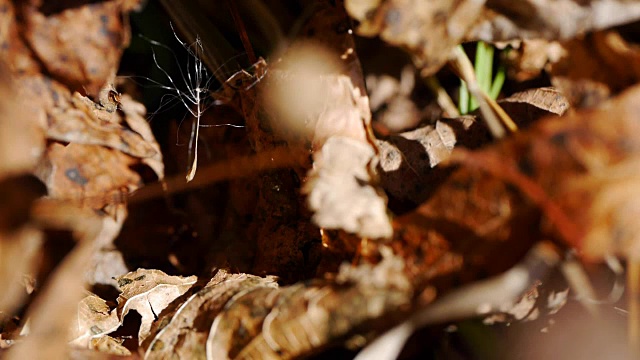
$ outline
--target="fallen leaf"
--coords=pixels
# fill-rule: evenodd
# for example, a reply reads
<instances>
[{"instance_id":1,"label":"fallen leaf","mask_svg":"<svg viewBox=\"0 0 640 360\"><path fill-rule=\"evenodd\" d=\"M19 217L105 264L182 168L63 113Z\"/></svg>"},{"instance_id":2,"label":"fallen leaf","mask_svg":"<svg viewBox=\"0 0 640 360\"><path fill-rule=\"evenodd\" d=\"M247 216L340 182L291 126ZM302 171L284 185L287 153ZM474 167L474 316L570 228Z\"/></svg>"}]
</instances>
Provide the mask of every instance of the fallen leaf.
<instances>
[{"instance_id":1,"label":"fallen leaf","mask_svg":"<svg viewBox=\"0 0 640 360\"><path fill-rule=\"evenodd\" d=\"M119 340L109 336L102 336L102 337L91 339L90 345L90 349L94 350L102 354L106 354L118 356L130 356L131 352L127 348L122 345L124 339Z\"/></svg>"},{"instance_id":2,"label":"fallen leaf","mask_svg":"<svg viewBox=\"0 0 640 360\"><path fill-rule=\"evenodd\" d=\"M123 215L116 219L97 215L92 209L80 208L76 205L49 199L41 199L34 205L32 218L40 226L63 230L71 230L78 244L56 269L29 308L26 316L29 320L29 335L21 342L11 348L8 354L8 359L36 358L45 351L51 358L65 358L68 353L68 344L72 321L77 313L77 303L81 300L84 289L84 270L89 267L92 254L104 244L112 242L120 229ZM122 206L119 211L125 211Z\"/></svg>"},{"instance_id":3,"label":"fallen leaf","mask_svg":"<svg viewBox=\"0 0 640 360\"><path fill-rule=\"evenodd\" d=\"M549 41L541 39L525 39L508 42L513 48L504 54L504 59L506 64L509 77L521 81L525 81L533 79L539 76L549 63L557 62L564 52L562 45L557 41Z\"/></svg>"},{"instance_id":4,"label":"fallen leaf","mask_svg":"<svg viewBox=\"0 0 640 360\"><path fill-rule=\"evenodd\" d=\"M120 327L121 323L115 311L111 311L105 300L93 294L88 294L85 298L80 301L78 305L77 322L71 343L73 345L85 348L93 348L92 342L101 338L114 331Z\"/></svg>"},{"instance_id":5,"label":"fallen leaf","mask_svg":"<svg viewBox=\"0 0 640 360\"><path fill-rule=\"evenodd\" d=\"M311 209L315 210L313 217L315 223L327 229L340 229L369 238L387 238L391 236L392 230L387 213L385 199L377 193L375 188L367 184L373 180L370 170L375 166L375 154L370 146L348 138L334 136L329 139L314 157L315 168L310 172L310 178L302 190L309 194L308 202ZM346 153L350 154L349 158L343 157Z\"/></svg>"},{"instance_id":6,"label":"fallen leaf","mask_svg":"<svg viewBox=\"0 0 640 360\"><path fill-rule=\"evenodd\" d=\"M26 28L24 32L25 39L40 61L53 77L63 82L76 91L84 91L96 99L100 90L115 73L123 49L129 42L129 30L125 21L128 6L123 6L123 1L106 1L87 6L61 7L54 12L45 13L46 9L40 8L34 4L22 4L21 15L25 22Z\"/></svg>"},{"instance_id":7,"label":"fallen leaf","mask_svg":"<svg viewBox=\"0 0 640 360\"><path fill-rule=\"evenodd\" d=\"M248 343L262 332L265 319L269 314L278 298L277 286L260 285L240 292L228 301L223 311L216 316L211 326L206 345L208 359L234 359Z\"/></svg>"},{"instance_id":8,"label":"fallen leaf","mask_svg":"<svg viewBox=\"0 0 640 360\"><path fill-rule=\"evenodd\" d=\"M541 208L553 226L553 231L571 246L577 248L584 259L599 260L608 255L616 255L632 259L640 256L638 243L635 238L635 223L632 219L637 215L637 207L629 191L637 181L636 167L638 163L636 134L638 125L636 111L640 89L636 86L591 111L584 111L559 118L543 119L527 131L517 134L511 139L478 152L454 152L454 161L485 171L514 185Z\"/></svg>"},{"instance_id":9,"label":"fallen leaf","mask_svg":"<svg viewBox=\"0 0 640 360\"><path fill-rule=\"evenodd\" d=\"M509 116L516 121L520 128L525 128L546 116L551 115L555 115L560 116L566 113L571 107L569 100L564 96L562 92L554 88L535 88L516 93L504 99L499 100L498 103Z\"/></svg>"},{"instance_id":10,"label":"fallen leaf","mask_svg":"<svg viewBox=\"0 0 640 360\"><path fill-rule=\"evenodd\" d=\"M277 286L274 278L261 278L245 274L231 274L220 269L205 287L191 296L171 314L166 315L171 318L161 320L168 323L155 334L146 349L144 358L160 358L175 354L188 357L194 354L205 354L207 336L217 314L223 312L228 301L239 293L243 293L258 286L268 286L273 287Z\"/></svg>"},{"instance_id":11,"label":"fallen leaf","mask_svg":"<svg viewBox=\"0 0 640 360\"><path fill-rule=\"evenodd\" d=\"M141 344L149 334L152 324L166 307L177 298L184 294L190 288L195 284L197 277L193 276L188 277L170 276L158 270L139 269L119 277L116 280L120 289L121 293L118 298L118 304L117 313L121 322L130 310L135 310L142 316L142 322L138 335L138 342Z\"/></svg>"},{"instance_id":12,"label":"fallen leaf","mask_svg":"<svg viewBox=\"0 0 640 360\"><path fill-rule=\"evenodd\" d=\"M381 185L391 199L390 203L392 210L402 212L406 208L411 209L425 200L432 194L436 187L452 170L435 166L441 162L447 159L455 146L464 145L474 148L489 139L485 129L477 122L473 116L466 116L455 119L443 119L436 121L435 125L429 125L376 141L379 152Z\"/></svg>"},{"instance_id":13,"label":"fallen leaf","mask_svg":"<svg viewBox=\"0 0 640 360\"><path fill-rule=\"evenodd\" d=\"M575 39L562 43L564 49L563 56L549 66L552 82L569 100L574 107L592 107L640 81L640 51L636 46L629 43L616 31L604 31L586 35L582 38Z\"/></svg>"},{"instance_id":14,"label":"fallen leaf","mask_svg":"<svg viewBox=\"0 0 640 360\"><path fill-rule=\"evenodd\" d=\"M48 162L42 166L39 176L47 185L50 196L60 199L66 199L99 209L141 186L141 180L139 175L128 167L136 161L132 158L119 152L99 146L77 144L73 143L65 146L58 143L52 143L48 149Z\"/></svg>"},{"instance_id":15,"label":"fallen leaf","mask_svg":"<svg viewBox=\"0 0 640 360\"><path fill-rule=\"evenodd\" d=\"M376 0L345 0L345 7L354 18L360 22L356 32L363 36L379 36L388 43L405 49L412 55L416 66L423 76L431 75L438 71L449 59L451 51L462 42L467 32L476 21L483 8L485 1L470 0L455 1L441 0L428 2L411 0L394 0L383 2Z\"/></svg>"},{"instance_id":16,"label":"fallen leaf","mask_svg":"<svg viewBox=\"0 0 640 360\"><path fill-rule=\"evenodd\" d=\"M236 359L264 358L269 359L289 359L306 355L315 349L339 341L365 323L371 324L383 314L393 316L404 306L408 306L412 289L402 272L403 262L391 253L383 250L384 258L382 262L374 266L362 265L356 268L346 265L342 267L335 282L321 282L295 285L282 289L273 308L264 320L261 333L257 336L237 355Z\"/></svg>"},{"instance_id":17,"label":"fallen leaf","mask_svg":"<svg viewBox=\"0 0 640 360\"><path fill-rule=\"evenodd\" d=\"M619 0L527 0L515 2L507 0L491 0L487 2L485 11L477 17L477 21L467 35L465 40L504 41L515 39L523 39L542 38L552 40L564 40L584 34L589 31L600 30L631 22L640 18L640 4L631 1Z\"/></svg>"}]
</instances>

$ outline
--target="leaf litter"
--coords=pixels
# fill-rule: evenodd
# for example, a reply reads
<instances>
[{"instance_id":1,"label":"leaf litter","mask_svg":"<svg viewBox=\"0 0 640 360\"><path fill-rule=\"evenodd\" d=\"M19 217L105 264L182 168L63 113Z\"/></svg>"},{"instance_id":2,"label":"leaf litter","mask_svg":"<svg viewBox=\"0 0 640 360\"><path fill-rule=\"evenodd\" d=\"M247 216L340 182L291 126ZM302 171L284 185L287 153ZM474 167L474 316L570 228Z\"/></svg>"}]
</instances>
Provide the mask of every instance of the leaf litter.
<instances>
[{"instance_id":1,"label":"leaf litter","mask_svg":"<svg viewBox=\"0 0 640 360\"><path fill-rule=\"evenodd\" d=\"M200 142L200 155L195 150L188 186L167 149L166 131L150 127L135 92L121 94L115 76L125 47L131 42L130 12L142 10L141 1L64 2L54 6L40 2L0 2L0 43L3 44L0 92L0 343L7 358L56 358L82 353L153 358L301 358L338 348L354 352L388 330L358 358L399 357L407 338L421 327L479 316L494 324L506 321L530 332L545 316L556 316L560 325L543 327L554 334L571 321L560 319L572 295L594 294L588 281L575 285L585 271L593 278L602 273L596 265L616 256L626 261L631 296L618 306L630 308L626 320L630 347L612 348L613 338L600 351L632 354L640 341L640 312L634 298L637 269L636 40L632 34L640 15L636 3L623 1L314 1L305 14L285 7L270 8L220 5L216 12L198 1L202 14L188 13L193 24L179 24L178 29L200 28L204 24L242 36L264 56L245 70L232 74L213 97L222 109L210 108L205 116L199 96L208 98L211 86L192 84L188 110L195 118L191 141ZM443 103L419 79L444 87L435 90L439 97L454 93L451 68L460 70L462 42L479 40L498 42L511 77L501 99L462 118L426 117L425 99L435 106ZM292 26L290 45L257 42L260 30L243 25L241 17L259 13L269 20L277 10L299 19L295 24L275 20L276 27ZM407 52L411 64L377 63L370 53L380 52L384 43ZM486 126L490 116L513 118L519 130L502 135ZM606 306L586 306L598 314L588 322L605 328L620 329L620 323L605 318ZM246 128L202 127L199 124L207 116L219 125L233 112ZM555 269L566 269L565 252L576 251L578 275L554 276ZM541 349L509 349L514 355L539 356ZM125 321L133 309L142 317L134 330ZM198 56L195 76L207 70ZM580 354L584 349L569 348L562 354ZM36 278L34 292L23 279ZM442 343L445 335L426 336ZM218 10L234 12L224 20ZM355 35L380 38L366 42ZM219 22L203 21L203 13ZM388 344L384 353L375 344ZM198 157L202 165L194 178Z\"/></svg>"}]
</instances>

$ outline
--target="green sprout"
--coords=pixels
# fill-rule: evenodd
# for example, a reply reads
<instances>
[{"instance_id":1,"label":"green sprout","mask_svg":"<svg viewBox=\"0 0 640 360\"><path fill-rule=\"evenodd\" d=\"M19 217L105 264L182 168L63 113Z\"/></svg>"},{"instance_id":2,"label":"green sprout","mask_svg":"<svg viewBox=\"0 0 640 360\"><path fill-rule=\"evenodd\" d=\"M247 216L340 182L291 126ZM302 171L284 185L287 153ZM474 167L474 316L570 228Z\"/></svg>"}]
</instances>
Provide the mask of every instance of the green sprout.
<instances>
[{"instance_id":1,"label":"green sprout","mask_svg":"<svg viewBox=\"0 0 640 360\"><path fill-rule=\"evenodd\" d=\"M493 70L494 50L493 46L482 41L478 41L476 49L476 54L474 68L478 84L481 90L495 100L499 95L505 80L505 69L503 65L499 66L495 77L493 77ZM465 81L461 79L458 108L462 115L467 114L478 108L478 101L470 94Z\"/></svg>"}]
</instances>

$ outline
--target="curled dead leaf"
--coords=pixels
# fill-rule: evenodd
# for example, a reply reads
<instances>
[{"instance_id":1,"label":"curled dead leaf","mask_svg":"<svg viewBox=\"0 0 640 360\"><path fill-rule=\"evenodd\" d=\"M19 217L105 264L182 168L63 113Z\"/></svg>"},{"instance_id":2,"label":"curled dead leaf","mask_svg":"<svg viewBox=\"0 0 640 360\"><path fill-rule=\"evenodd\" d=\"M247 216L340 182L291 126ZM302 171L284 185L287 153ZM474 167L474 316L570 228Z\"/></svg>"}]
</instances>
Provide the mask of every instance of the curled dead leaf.
<instances>
[{"instance_id":1,"label":"curled dead leaf","mask_svg":"<svg viewBox=\"0 0 640 360\"><path fill-rule=\"evenodd\" d=\"M116 330L121 324L116 312L110 309L105 300L93 294L88 294L85 298L80 301L78 305L77 324L73 325L75 329L71 343L73 345L85 348L92 348L92 341L99 339Z\"/></svg>"},{"instance_id":2,"label":"curled dead leaf","mask_svg":"<svg viewBox=\"0 0 640 360\"><path fill-rule=\"evenodd\" d=\"M374 180L377 157L370 145L346 137L334 136L329 138L321 149L314 154L314 167L310 173L308 181L303 189L308 195L309 207L315 212L313 216L314 222L322 227L330 229L343 229L348 232L355 233L363 237L374 238L389 238L393 232L387 212L385 198L370 183Z\"/></svg>"},{"instance_id":3,"label":"curled dead leaf","mask_svg":"<svg viewBox=\"0 0 640 360\"><path fill-rule=\"evenodd\" d=\"M581 35L589 31L599 30L631 22L640 18L640 4L632 1L618 0L588 0L584 1L568 0L526 0L515 2L508 0L491 0L481 15L477 17L477 21L467 35L467 40L504 41L515 39L528 39L541 38L553 40L564 40Z\"/></svg>"},{"instance_id":4,"label":"curled dead leaf","mask_svg":"<svg viewBox=\"0 0 640 360\"><path fill-rule=\"evenodd\" d=\"M195 284L197 277L193 276L188 277L170 276L158 270L139 269L121 276L116 279L121 292L118 298L118 303L117 314L121 322L130 310L135 310L142 316L142 323L139 330L138 341L141 344L150 333L152 324L160 313L172 302L177 298L182 295Z\"/></svg>"},{"instance_id":5,"label":"curled dead leaf","mask_svg":"<svg viewBox=\"0 0 640 360\"><path fill-rule=\"evenodd\" d=\"M122 5L122 1L106 1L88 6L70 7L47 13L46 6L39 8L31 4L24 4L21 9L26 24L25 39L50 74L68 85L76 91L83 91L97 99L100 90L114 74L124 47L128 44L129 36L125 13L128 9Z\"/></svg>"}]
</instances>

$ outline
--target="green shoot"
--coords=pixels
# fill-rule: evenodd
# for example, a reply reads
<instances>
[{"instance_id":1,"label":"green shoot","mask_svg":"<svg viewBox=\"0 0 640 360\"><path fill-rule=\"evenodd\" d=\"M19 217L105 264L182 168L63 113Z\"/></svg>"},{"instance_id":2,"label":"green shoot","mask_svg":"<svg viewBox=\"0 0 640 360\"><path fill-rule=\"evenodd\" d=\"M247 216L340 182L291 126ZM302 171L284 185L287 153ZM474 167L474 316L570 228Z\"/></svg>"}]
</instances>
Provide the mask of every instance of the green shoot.
<instances>
[{"instance_id":1,"label":"green shoot","mask_svg":"<svg viewBox=\"0 0 640 360\"><path fill-rule=\"evenodd\" d=\"M474 66L474 70L478 84L481 90L487 94L493 99L497 99L505 80L505 70L503 65L499 67L495 77L493 77L494 48L489 44L479 41L476 47L476 53ZM459 97L459 102L458 106L461 114L466 114L473 111L478 108L478 102L476 98L471 95L464 80L461 79L461 83Z\"/></svg>"}]
</instances>

